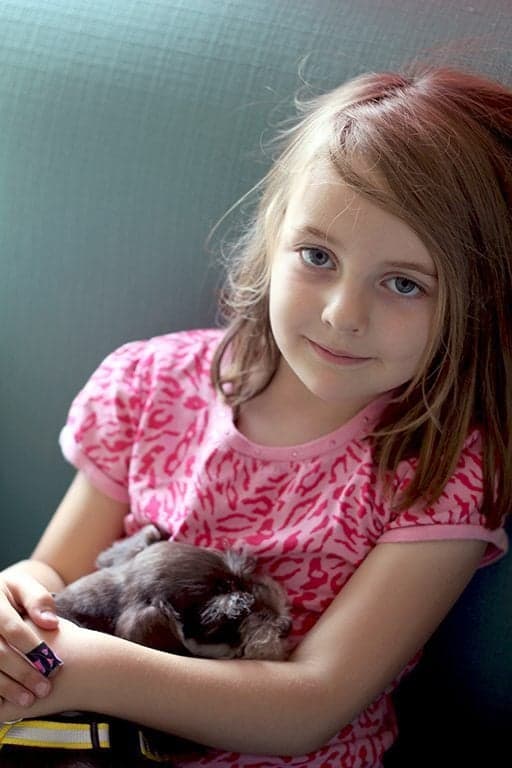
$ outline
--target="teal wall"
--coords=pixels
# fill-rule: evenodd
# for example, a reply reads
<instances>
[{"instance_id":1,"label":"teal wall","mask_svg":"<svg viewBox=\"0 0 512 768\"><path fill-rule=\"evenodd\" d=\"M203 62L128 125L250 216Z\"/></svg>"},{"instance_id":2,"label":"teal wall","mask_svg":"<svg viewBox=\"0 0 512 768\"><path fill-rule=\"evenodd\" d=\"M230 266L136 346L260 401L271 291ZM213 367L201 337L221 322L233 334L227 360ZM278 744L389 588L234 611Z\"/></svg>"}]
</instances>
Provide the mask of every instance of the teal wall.
<instances>
[{"instance_id":1,"label":"teal wall","mask_svg":"<svg viewBox=\"0 0 512 768\"><path fill-rule=\"evenodd\" d=\"M11 0L0 3L0 496L1 515L0 566L29 552L73 475L58 453L57 437L72 397L104 355L123 341L177 329L212 324L219 269L204 245L208 232L225 210L259 178L269 163L259 144L272 134L272 126L290 112L293 96L305 76L318 91L365 70L397 67L417 57L477 66L500 77L507 73L511 23L508 0L475 3L384 0L153 0L143 3L138 0Z\"/></svg>"}]
</instances>

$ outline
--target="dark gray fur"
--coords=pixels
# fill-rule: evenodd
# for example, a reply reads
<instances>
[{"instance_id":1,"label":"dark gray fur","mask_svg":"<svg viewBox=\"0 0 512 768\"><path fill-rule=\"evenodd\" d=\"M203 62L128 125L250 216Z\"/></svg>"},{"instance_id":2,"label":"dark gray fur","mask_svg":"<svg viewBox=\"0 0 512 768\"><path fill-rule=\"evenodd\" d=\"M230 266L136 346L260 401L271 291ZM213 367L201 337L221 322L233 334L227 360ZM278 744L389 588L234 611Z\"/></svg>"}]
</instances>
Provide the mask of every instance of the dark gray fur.
<instances>
[{"instance_id":1,"label":"dark gray fur","mask_svg":"<svg viewBox=\"0 0 512 768\"><path fill-rule=\"evenodd\" d=\"M109 633L167 652L212 658L244 658L283 659L285 655L285 638L290 629L290 620L283 591L269 576L258 575L255 559L231 551L221 552L163 539L157 528L150 524L134 535L116 543L97 558L98 570L69 585L55 597L58 614L85 627ZM13 747L0 750L0 765L4 768L117 768L126 765L126 759L111 755L94 754L83 757L79 752L65 753L56 750ZM189 749L192 745L182 740L175 740L177 752ZM131 766L150 766L149 762L132 759ZM165 735L163 741L167 749L172 737Z\"/></svg>"}]
</instances>

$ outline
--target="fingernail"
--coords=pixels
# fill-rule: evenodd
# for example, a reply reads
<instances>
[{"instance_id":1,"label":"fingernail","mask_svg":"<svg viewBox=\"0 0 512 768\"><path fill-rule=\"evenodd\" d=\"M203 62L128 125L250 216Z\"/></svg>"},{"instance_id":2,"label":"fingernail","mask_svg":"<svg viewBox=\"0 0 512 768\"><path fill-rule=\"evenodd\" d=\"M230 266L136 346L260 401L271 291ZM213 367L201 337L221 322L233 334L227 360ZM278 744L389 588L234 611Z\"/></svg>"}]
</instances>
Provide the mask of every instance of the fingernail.
<instances>
[{"instance_id":1,"label":"fingernail","mask_svg":"<svg viewBox=\"0 0 512 768\"><path fill-rule=\"evenodd\" d=\"M43 683L38 683L35 688L35 690L36 694L40 697L46 696L50 691L50 687L49 683L45 682L41 682Z\"/></svg>"},{"instance_id":2,"label":"fingernail","mask_svg":"<svg viewBox=\"0 0 512 768\"><path fill-rule=\"evenodd\" d=\"M28 693L24 692L25 693L20 694L18 698L18 703L22 706L26 706L30 705L33 701L33 696Z\"/></svg>"},{"instance_id":3,"label":"fingernail","mask_svg":"<svg viewBox=\"0 0 512 768\"><path fill-rule=\"evenodd\" d=\"M48 620L56 620L58 617L56 613L48 609L45 609L40 612L41 617Z\"/></svg>"}]
</instances>

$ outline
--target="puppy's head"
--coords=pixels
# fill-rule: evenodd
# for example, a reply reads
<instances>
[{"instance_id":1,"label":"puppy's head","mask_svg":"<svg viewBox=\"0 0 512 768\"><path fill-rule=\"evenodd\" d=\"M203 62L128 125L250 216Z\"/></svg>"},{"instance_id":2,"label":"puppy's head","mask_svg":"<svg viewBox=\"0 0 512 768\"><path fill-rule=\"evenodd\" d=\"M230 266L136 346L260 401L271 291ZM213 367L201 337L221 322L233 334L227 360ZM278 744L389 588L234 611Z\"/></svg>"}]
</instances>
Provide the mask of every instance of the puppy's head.
<instances>
[{"instance_id":1,"label":"puppy's head","mask_svg":"<svg viewBox=\"0 0 512 768\"><path fill-rule=\"evenodd\" d=\"M132 561L137 571L136 587L138 595L146 589L146 600L158 598L159 602L171 605L178 624L181 641L186 651L197 656L224 658L242 657L263 658L282 658L284 654L283 639L289 632L290 623L283 592L276 582L268 577L256 577L255 572L256 563L253 558L230 551L220 552L177 542L163 541L152 544Z\"/></svg>"}]
</instances>

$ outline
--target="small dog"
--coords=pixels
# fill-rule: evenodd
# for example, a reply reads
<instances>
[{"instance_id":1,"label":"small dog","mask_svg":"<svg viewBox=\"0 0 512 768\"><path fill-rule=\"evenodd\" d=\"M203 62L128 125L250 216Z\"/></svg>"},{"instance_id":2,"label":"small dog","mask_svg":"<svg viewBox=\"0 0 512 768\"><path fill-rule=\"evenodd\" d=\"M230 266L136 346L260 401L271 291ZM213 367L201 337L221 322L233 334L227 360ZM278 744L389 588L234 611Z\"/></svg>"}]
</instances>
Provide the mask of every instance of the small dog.
<instances>
[{"instance_id":1,"label":"small dog","mask_svg":"<svg viewBox=\"0 0 512 768\"><path fill-rule=\"evenodd\" d=\"M283 590L271 577L256 574L256 559L230 551L221 552L163 539L159 529L149 524L132 536L117 542L98 556L98 570L77 580L55 596L57 614L82 626L116 635L153 648L182 655L221 659L239 658L284 659L286 654L285 639L292 627ZM4 746L0 751L0 767L5 768L124 768L152 765L145 758L125 755L120 758L113 752L87 754L83 752L36 747ZM204 748L181 739L144 728L160 752L175 754L200 753Z\"/></svg>"}]
</instances>

